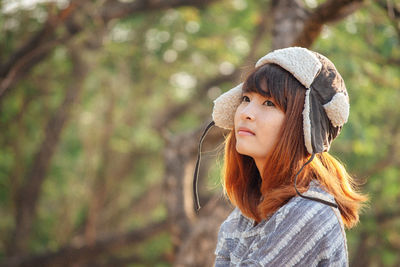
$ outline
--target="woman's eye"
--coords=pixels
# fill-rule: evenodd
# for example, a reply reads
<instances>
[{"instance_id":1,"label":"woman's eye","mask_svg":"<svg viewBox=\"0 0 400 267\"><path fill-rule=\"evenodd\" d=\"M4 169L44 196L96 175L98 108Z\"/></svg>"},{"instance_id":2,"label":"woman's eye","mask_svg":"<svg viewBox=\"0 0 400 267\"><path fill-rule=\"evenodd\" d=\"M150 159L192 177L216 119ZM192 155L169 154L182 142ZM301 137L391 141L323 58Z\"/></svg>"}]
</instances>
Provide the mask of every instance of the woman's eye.
<instances>
[{"instance_id":1,"label":"woman's eye","mask_svg":"<svg viewBox=\"0 0 400 267\"><path fill-rule=\"evenodd\" d=\"M248 96L242 96L242 100L241 98L242 102L250 102L250 100Z\"/></svg>"},{"instance_id":2,"label":"woman's eye","mask_svg":"<svg viewBox=\"0 0 400 267\"><path fill-rule=\"evenodd\" d=\"M266 104L268 106L275 106L275 105L272 101L268 100L263 103Z\"/></svg>"}]
</instances>

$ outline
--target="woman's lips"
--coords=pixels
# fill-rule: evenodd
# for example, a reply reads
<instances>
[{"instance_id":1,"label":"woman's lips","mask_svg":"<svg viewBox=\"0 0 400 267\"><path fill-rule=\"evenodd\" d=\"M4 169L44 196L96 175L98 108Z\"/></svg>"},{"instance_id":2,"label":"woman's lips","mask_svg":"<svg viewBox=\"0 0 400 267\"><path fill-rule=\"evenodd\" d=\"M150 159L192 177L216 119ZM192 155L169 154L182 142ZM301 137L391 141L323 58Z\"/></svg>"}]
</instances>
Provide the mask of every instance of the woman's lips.
<instances>
[{"instance_id":1,"label":"woman's lips","mask_svg":"<svg viewBox=\"0 0 400 267\"><path fill-rule=\"evenodd\" d=\"M254 136L255 134L249 129L244 127L240 127L238 131L238 135L247 136Z\"/></svg>"},{"instance_id":2,"label":"woman's lips","mask_svg":"<svg viewBox=\"0 0 400 267\"><path fill-rule=\"evenodd\" d=\"M243 131L238 131L238 135L247 136L254 136L254 134L249 132Z\"/></svg>"}]
</instances>

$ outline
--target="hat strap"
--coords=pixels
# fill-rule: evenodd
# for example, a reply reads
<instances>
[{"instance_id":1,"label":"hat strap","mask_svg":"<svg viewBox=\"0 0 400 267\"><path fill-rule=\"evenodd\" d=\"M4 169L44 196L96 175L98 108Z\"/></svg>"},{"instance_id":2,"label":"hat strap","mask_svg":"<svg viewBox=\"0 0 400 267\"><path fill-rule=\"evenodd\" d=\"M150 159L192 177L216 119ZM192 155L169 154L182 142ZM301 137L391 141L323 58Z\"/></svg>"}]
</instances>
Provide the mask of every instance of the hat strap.
<instances>
[{"instance_id":1,"label":"hat strap","mask_svg":"<svg viewBox=\"0 0 400 267\"><path fill-rule=\"evenodd\" d=\"M338 205L332 202L327 201L322 199L308 196L306 196L299 192L296 186L297 178L298 176L305 166L309 164L314 159L315 155L313 152L310 158L301 168L297 173L295 176L294 183L294 187L297 194L301 197L307 199L313 200L327 205L331 206L335 208L338 208Z\"/></svg>"},{"instance_id":2,"label":"hat strap","mask_svg":"<svg viewBox=\"0 0 400 267\"><path fill-rule=\"evenodd\" d=\"M211 127L215 125L215 121L211 121L205 129L200 139L198 147L198 153L197 158L194 175L193 182L193 190L194 200L195 210L197 211L201 208L200 203L198 191L198 176L201 158L201 149L203 140L210 129Z\"/></svg>"}]
</instances>

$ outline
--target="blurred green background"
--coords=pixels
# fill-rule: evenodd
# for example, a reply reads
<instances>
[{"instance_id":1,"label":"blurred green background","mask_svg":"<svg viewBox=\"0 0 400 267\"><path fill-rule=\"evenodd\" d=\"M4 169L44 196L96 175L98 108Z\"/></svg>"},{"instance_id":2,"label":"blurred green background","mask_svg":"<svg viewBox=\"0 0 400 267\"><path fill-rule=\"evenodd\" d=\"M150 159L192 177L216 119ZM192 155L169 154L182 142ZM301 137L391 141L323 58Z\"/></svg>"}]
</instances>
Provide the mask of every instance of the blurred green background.
<instances>
[{"instance_id":1,"label":"blurred green background","mask_svg":"<svg viewBox=\"0 0 400 267\"><path fill-rule=\"evenodd\" d=\"M156 1L152 0L32 1L2 0L0 8L0 266L206 266L212 264L218 226L232 207L223 199L220 182L220 170L222 165L224 132L215 128L205 140L200 185L203 209L198 215L192 211L191 181L200 133L211 118L212 102L216 97L236 84L257 59L273 49L293 45L308 47L325 55L333 61L345 80L350 97L351 109L349 121L330 150L363 185L361 190L370 196L369 204L362 214L359 225L347 231L350 266L400 266L400 1L324 1L174 0Z\"/></svg>"}]
</instances>

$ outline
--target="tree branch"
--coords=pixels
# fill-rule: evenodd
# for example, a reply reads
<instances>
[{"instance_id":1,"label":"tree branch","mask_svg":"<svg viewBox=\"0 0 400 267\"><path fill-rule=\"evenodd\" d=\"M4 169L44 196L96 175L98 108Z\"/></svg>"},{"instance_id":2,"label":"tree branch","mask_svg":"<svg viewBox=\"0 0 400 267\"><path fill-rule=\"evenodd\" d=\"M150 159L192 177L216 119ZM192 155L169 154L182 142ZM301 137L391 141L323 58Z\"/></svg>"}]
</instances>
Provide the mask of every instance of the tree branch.
<instances>
[{"instance_id":1,"label":"tree branch","mask_svg":"<svg viewBox=\"0 0 400 267\"><path fill-rule=\"evenodd\" d=\"M130 15L142 12L145 12L185 6L203 7L219 0L162 0L164 1L156 0L137 0L130 2L108 1L102 9L101 12L103 20L106 21L117 18L123 18Z\"/></svg>"},{"instance_id":2,"label":"tree branch","mask_svg":"<svg viewBox=\"0 0 400 267\"><path fill-rule=\"evenodd\" d=\"M320 35L323 25L328 23L332 23L342 19L357 10L362 4L364 0L327 0L327 1L315 8L309 15L304 22L304 26L301 32L299 32L293 44L295 46L310 47L315 40Z\"/></svg>"},{"instance_id":3,"label":"tree branch","mask_svg":"<svg viewBox=\"0 0 400 267\"><path fill-rule=\"evenodd\" d=\"M363 171L362 173L357 176L361 177L370 177L382 171L391 166L395 166L399 164L400 163L399 158L397 155L398 153L399 142L398 141L397 142L399 133L400 123L397 123L391 131L389 131L390 135L392 136L391 140L395 140L388 146L388 151L384 157L376 162L371 166Z\"/></svg>"},{"instance_id":4,"label":"tree branch","mask_svg":"<svg viewBox=\"0 0 400 267\"><path fill-rule=\"evenodd\" d=\"M143 228L126 233L113 235L97 239L92 245L86 243L82 244L72 244L61 248L55 252L46 252L39 255L16 257L6 259L0 266L3 267L12 267L17 266L21 267L28 266L69 266L87 261L96 257L97 256L107 254L117 249L125 246L138 244L166 230L170 227L169 220L154 223Z\"/></svg>"},{"instance_id":5,"label":"tree branch","mask_svg":"<svg viewBox=\"0 0 400 267\"><path fill-rule=\"evenodd\" d=\"M13 54L6 63L0 66L0 102L5 92L15 84L36 65L46 58L57 44L67 42L84 29L82 22L75 21L75 16L77 12L85 12L83 7L87 1L80 1L76 0L70 2L69 6L61 11L55 16L49 16L49 18L41 30L36 33L30 40ZM155 0L137 0L130 3L122 3L118 1L107 1L104 5L99 8L98 12L94 12L90 16L93 22L101 20L106 24L112 19L125 17L142 12L146 12L181 6L190 6L201 7L219 0L168 0L163 1ZM61 25L66 26L67 31L63 36L56 37L56 29Z\"/></svg>"},{"instance_id":6,"label":"tree branch","mask_svg":"<svg viewBox=\"0 0 400 267\"><path fill-rule=\"evenodd\" d=\"M400 210L396 210L394 211L385 211L375 214L374 217L379 224L381 225L386 223L389 221L394 220L400 218Z\"/></svg>"},{"instance_id":7,"label":"tree branch","mask_svg":"<svg viewBox=\"0 0 400 267\"><path fill-rule=\"evenodd\" d=\"M376 1L378 6L383 9L386 14L387 14L388 18L396 31L398 38L400 38L400 9L399 9L390 2L392 1L387 1L379 0L381 1Z\"/></svg>"},{"instance_id":8,"label":"tree branch","mask_svg":"<svg viewBox=\"0 0 400 267\"><path fill-rule=\"evenodd\" d=\"M61 11L56 15L49 15L48 19L44 24L42 29L30 38L23 46L10 56L9 60L4 64L0 66L0 76L1 80L0 85L0 99L5 91L14 84L35 65L43 60L56 45L63 41L66 41L69 37L69 32L66 36L57 39L55 36L55 29L61 24L66 22L74 13L78 6L77 2L72 0L68 7Z\"/></svg>"},{"instance_id":9,"label":"tree branch","mask_svg":"<svg viewBox=\"0 0 400 267\"><path fill-rule=\"evenodd\" d=\"M388 16L392 19L400 19L400 10L389 1L385 1L381 0L380 1L376 1L377 4L387 12Z\"/></svg>"}]
</instances>

